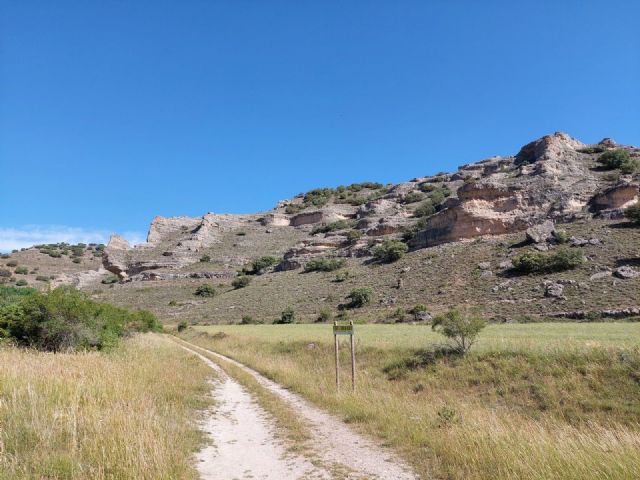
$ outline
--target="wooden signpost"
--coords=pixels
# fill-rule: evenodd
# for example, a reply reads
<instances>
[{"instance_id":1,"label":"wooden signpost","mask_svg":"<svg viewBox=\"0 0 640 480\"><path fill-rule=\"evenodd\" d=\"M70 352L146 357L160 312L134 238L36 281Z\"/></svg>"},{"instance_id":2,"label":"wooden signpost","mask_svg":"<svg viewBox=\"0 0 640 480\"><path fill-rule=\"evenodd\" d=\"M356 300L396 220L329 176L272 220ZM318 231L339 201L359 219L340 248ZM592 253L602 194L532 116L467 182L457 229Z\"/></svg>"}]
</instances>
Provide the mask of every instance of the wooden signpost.
<instances>
[{"instance_id":1,"label":"wooden signpost","mask_svg":"<svg viewBox=\"0 0 640 480\"><path fill-rule=\"evenodd\" d=\"M355 357L354 334L354 328L353 323L351 320L348 325L339 325L335 321L333 327L335 354L335 363L336 385L337 390L340 390L339 369L339 348L338 335L349 335L350 337L351 365L352 391L355 391Z\"/></svg>"}]
</instances>

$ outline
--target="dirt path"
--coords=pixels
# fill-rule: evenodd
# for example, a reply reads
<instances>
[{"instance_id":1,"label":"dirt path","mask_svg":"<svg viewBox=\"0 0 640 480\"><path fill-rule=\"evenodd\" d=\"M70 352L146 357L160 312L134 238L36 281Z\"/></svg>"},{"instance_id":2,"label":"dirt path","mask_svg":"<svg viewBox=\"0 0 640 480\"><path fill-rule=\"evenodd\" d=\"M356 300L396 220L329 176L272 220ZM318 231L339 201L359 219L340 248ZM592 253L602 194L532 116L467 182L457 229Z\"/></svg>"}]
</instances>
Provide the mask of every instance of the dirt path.
<instances>
[{"instance_id":1,"label":"dirt path","mask_svg":"<svg viewBox=\"0 0 640 480\"><path fill-rule=\"evenodd\" d=\"M228 357L181 340L180 343L185 343L189 349L203 358L198 352L203 352L235 365L251 375L262 386L275 394L294 409L306 424L313 438L311 442L314 448L314 453L325 465L339 465L354 473L348 475L348 479L417 480L417 475L405 464L389 451L378 446L371 440L358 434L337 418L327 413L250 368ZM283 479L314 478L303 473L300 477L296 472L279 478ZM323 476L327 472L317 470L310 474ZM249 455L241 454L243 459L252 456L253 452ZM212 463L216 464L217 460L213 458ZM241 429L240 424L235 429ZM251 432L245 436L252 436Z\"/></svg>"},{"instance_id":2,"label":"dirt path","mask_svg":"<svg viewBox=\"0 0 640 480\"><path fill-rule=\"evenodd\" d=\"M201 477L206 480L265 479L281 480L286 479L328 479L332 477L324 470L314 467L309 460L299 455L293 455L287 452L285 447L276 437L272 421L263 409L255 403L250 394L237 382L231 378L216 364L193 349L181 346L196 355L216 372L216 378L213 382L212 394L217 404L206 417L201 426L208 434L212 444L206 447L196 455L197 467Z\"/></svg>"}]
</instances>

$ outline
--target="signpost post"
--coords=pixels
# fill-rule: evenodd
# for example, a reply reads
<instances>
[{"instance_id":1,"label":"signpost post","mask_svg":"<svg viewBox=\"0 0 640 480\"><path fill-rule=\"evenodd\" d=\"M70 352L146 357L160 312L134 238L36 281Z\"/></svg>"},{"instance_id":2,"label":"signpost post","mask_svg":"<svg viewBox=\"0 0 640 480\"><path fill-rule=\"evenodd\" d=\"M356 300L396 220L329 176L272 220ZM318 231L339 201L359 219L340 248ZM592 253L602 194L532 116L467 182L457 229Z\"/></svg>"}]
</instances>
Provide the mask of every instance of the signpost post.
<instances>
[{"instance_id":1,"label":"signpost post","mask_svg":"<svg viewBox=\"0 0 640 480\"><path fill-rule=\"evenodd\" d=\"M352 391L355 391L355 355L354 332L353 322L351 320L348 325L340 325L336 322L334 322L333 329L334 338L335 358L336 387L339 392L340 388L339 373L339 348L338 335L350 335L351 366L352 386Z\"/></svg>"}]
</instances>

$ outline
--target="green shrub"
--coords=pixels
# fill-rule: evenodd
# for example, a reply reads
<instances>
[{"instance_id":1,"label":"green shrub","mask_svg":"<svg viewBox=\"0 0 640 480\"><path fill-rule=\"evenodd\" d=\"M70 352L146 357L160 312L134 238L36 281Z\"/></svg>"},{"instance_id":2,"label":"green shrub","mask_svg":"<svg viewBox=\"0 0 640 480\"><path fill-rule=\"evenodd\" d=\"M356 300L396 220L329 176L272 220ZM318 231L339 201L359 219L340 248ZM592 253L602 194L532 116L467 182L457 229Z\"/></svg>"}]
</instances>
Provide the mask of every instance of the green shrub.
<instances>
[{"instance_id":1,"label":"green shrub","mask_svg":"<svg viewBox=\"0 0 640 480\"><path fill-rule=\"evenodd\" d=\"M6 253L0 255L0 259L6 259L10 258L10 254Z\"/></svg>"},{"instance_id":2,"label":"green shrub","mask_svg":"<svg viewBox=\"0 0 640 480\"><path fill-rule=\"evenodd\" d=\"M273 324L290 324L294 323L295 319L295 313L292 307L288 307L281 313L281 317L278 319L274 320Z\"/></svg>"},{"instance_id":3,"label":"green shrub","mask_svg":"<svg viewBox=\"0 0 640 480\"><path fill-rule=\"evenodd\" d=\"M461 354L466 354L475 342L479 333L487 325L481 318L472 316L464 315L459 310L450 310L449 312L435 317L432 323L432 329L453 341L456 349Z\"/></svg>"},{"instance_id":4,"label":"green shrub","mask_svg":"<svg viewBox=\"0 0 640 480\"><path fill-rule=\"evenodd\" d=\"M203 285L198 286L194 293L194 295L204 297L211 297L215 296L216 292L215 288L211 285L207 284L203 284Z\"/></svg>"},{"instance_id":5,"label":"green shrub","mask_svg":"<svg viewBox=\"0 0 640 480\"><path fill-rule=\"evenodd\" d=\"M310 272L319 271L328 272L337 270L343 267L346 263L344 259L334 259L313 259L306 263L304 267L304 272Z\"/></svg>"},{"instance_id":6,"label":"green shrub","mask_svg":"<svg viewBox=\"0 0 640 480\"><path fill-rule=\"evenodd\" d=\"M251 278L245 275L240 275L232 281L232 286L236 289L244 288L244 287L248 286L251 280Z\"/></svg>"},{"instance_id":7,"label":"green shrub","mask_svg":"<svg viewBox=\"0 0 640 480\"><path fill-rule=\"evenodd\" d=\"M331 198L335 192L332 188L320 188L309 191L305 194L302 202L308 205L318 206L322 206L326 205Z\"/></svg>"},{"instance_id":8,"label":"green shrub","mask_svg":"<svg viewBox=\"0 0 640 480\"><path fill-rule=\"evenodd\" d=\"M276 257L270 256L264 256L260 258L253 261L251 265L252 269L250 273L255 274L262 274L263 270L271 266L273 266L279 263L279 261Z\"/></svg>"},{"instance_id":9,"label":"green shrub","mask_svg":"<svg viewBox=\"0 0 640 480\"><path fill-rule=\"evenodd\" d=\"M10 260L10 261L6 263L6 266L11 267L16 267L18 264L18 262L14 260Z\"/></svg>"},{"instance_id":10,"label":"green shrub","mask_svg":"<svg viewBox=\"0 0 640 480\"><path fill-rule=\"evenodd\" d=\"M362 232L359 230L355 229L351 229L345 233L348 242L351 244L355 243L356 241L362 237Z\"/></svg>"},{"instance_id":11,"label":"green shrub","mask_svg":"<svg viewBox=\"0 0 640 480\"><path fill-rule=\"evenodd\" d=\"M177 326L177 331L180 332L181 332L187 329L188 328L188 324L187 322L183 320L184 321L179 322Z\"/></svg>"},{"instance_id":12,"label":"green shrub","mask_svg":"<svg viewBox=\"0 0 640 480\"><path fill-rule=\"evenodd\" d=\"M203 263L209 263L211 261L211 257L208 255L204 255L200 257L199 261Z\"/></svg>"},{"instance_id":13,"label":"green shrub","mask_svg":"<svg viewBox=\"0 0 640 480\"><path fill-rule=\"evenodd\" d=\"M375 247L372 252L375 259L380 262L387 263L396 261L403 257L408 250L408 246L403 242L396 240L387 240Z\"/></svg>"},{"instance_id":14,"label":"green shrub","mask_svg":"<svg viewBox=\"0 0 640 480\"><path fill-rule=\"evenodd\" d=\"M404 322L406 317L406 313L404 309L398 306L391 316L391 318L395 319L396 323L400 323Z\"/></svg>"},{"instance_id":15,"label":"green shrub","mask_svg":"<svg viewBox=\"0 0 640 480\"><path fill-rule=\"evenodd\" d=\"M640 202L625 209L624 214L626 218L627 218L634 223L638 225L640 225Z\"/></svg>"},{"instance_id":16,"label":"green shrub","mask_svg":"<svg viewBox=\"0 0 640 480\"><path fill-rule=\"evenodd\" d=\"M416 321L420 314L425 313L427 312L427 308L426 305L422 304L416 304L415 306L411 308L408 312L416 317Z\"/></svg>"},{"instance_id":17,"label":"green shrub","mask_svg":"<svg viewBox=\"0 0 640 480\"><path fill-rule=\"evenodd\" d=\"M10 270L4 269L0 269L0 277L7 278L11 277L12 274Z\"/></svg>"},{"instance_id":18,"label":"green shrub","mask_svg":"<svg viewBox=\"0 0 640 480\"><path fill-rule=\"evenodd\" d=\"M118 282L118 277L114 276L110 276L101 280L101 283L104 284L108 285L109 284L113 284Z\"/></svg>"},{"instance_id":19,"label":"green shrub","mask_svg":"<svg viewBox=\"0 0 640 480\"><path fill-rule=\"evenodd\" d=\"M373 298L373 290L368 287L363 287L352 290L347 297L351 301L348 305L349 308L360 308L367 304L371 302Z\"/></svg>"},{"instance_id":20,"label":"green shrub","mask_svg":"<svg viewBox=\"0 0 640 480\"><path fill-rule=\"evenodd\" d=\"M313 228L311 232L312 235L319 233L325 233L347 229L352 228L356 223L352 220L342 219L328 224L318 225Z\"/></svg>"},{"instance_id":21,"label":"green shrub","mask_svg":"<svg viewBox=\"0 0 640 480\"><path fill-rule=\"evenodd\" d=\"M285 213L290 214L294 214L298 213L306 208L306 206L301 204L291 204L291 203L286 205L285 209Z\"/></svg>"},{"instance_id":22,"label":"green shrub","mask_svg":"<svg viewBox=\"0 0 640 480\"><path fill-rule=\"evenodd\" d=\"M263 323L262 321L254 319L252 316L248 315L244 315L241 320L239 324L244 325L259 324Z\"/></svg>"},{"instance_id":23,"label":"green shrub","mask_svg":"<svg viewBox=\"0 0 640 480\"><path fill-rule=\"evenodd\" d=\"M546 253L530 251L516 256L512 261L515 270L521 273L538 273L562 271L572 269L583 264L585 260L581 250L565 247L561 247L555 251Z\"/></svg>"},{"instance_id":24,"label":"green shrub","mask_svg":"<svg viewBox=\"0 0 640 480\"><path fill-rule=\"evenodd\" d=\"M640 162L637 158L632 158L627 150L619 149L606 151L598 158L598 162L602 164L606 168L611 170L616 169L620 169L621 172L626 173L632 173L638 169Z\"/></svg>"},{"instance_id":25,"label":"green shrub","mask_svg":"<svg viewBox=\"0 0 640 480\"><path fill-rule=\"evenodd\" d=\"M36 277L36 281L47 282L49 282L49 277L47 276L39 275Z\"/></svg>"},{"instance_id":26,"label":"green shrub","mask_svg":"<svg viewBox=\"0 0 640 480\"><path fill-rule=\"evenodd\" d=\"M48 254L50 257L55 258L61 258L62 254L60 252L54 251L49 251Z\"/></svg>"},{"instance_id":27,"label":"green shrub","mask_svg":"<svg viewBox=\"0 0 640 480\"><path fill-rule=\"evenodd\" d=\"M568 232L567 234L566 230L557 229L553 231L553 236L555 241L559 244L566 244L570 238Z\"/></svg>"},{"instance_id":28,"label":"green shrub","mask_svg":"<svg viewBox=\"0 0 640 480\"><path fill-rule=\"evenodd\" d=\"M15 284L17 286L27 286L28 284L28 282L24 279L19 279L21 280L17 280Z\"/></svg>"},{"instance_id":29,"label":"green shrub","mask_svg":"<svg viewBox=\"0 0 640 480\"><path fill-rule=\"evenodd\" d=\"M76 264L80 264L81 263L81 259L76 257L77 258L73 258L72 262Z\"/></svg>"},{"instance_id":30,"label":"green shrub","mask_svg":"<svg viewBox=\"0 0 640 480\"><path fill-rule=\"evenodd\" d=\"M321 322L326 323L330 321L332 316L331 310L327 308L322 308L324 309L321 309L316 320L316 322Z\"/></svg>"},{"instance_id":31,"label":"green shrub","mask_svg":"<svg viewBox=\"0 0 640 480\"><path fill-rule=\"evenodd\" d=\"M45 294L31 289L25 289L26 293L20 296L9 292L0 294L0 331L4 332L19 345L33 347L43 350L56 351L83 349L100 349L114 345L121 336L131 332L161 331L161 326L154 315L145 311L132 312L109 304L96 302L77 290L62 287Z\"/></svg>"},{"instance_id":32,"label":"green shrub","mask_svg":"<svg viewBox=\"0 0 640 480\"><path fill-rule=\"evenodd\" d=\"M407 193L402 199L403 204L409 204L418 202L424 199L424 194L420 192L415 191Z\"/></svg>"},{"instance_id":33,"label":"green shrub","mask_svg":"<svg viewBox=\"0 0 640 480\"><path fill-rule=\"evenodd\" d=\"M346 281L350 276L350 272L348 271L344 271L336 274L336 278L335 276L334 282L339 283Z\"/></svg>"},{"instance_id":34,"label":"green shrub","mask_svg":"<svg viewBox=\"0 0 640 480\"><path fill-rule=\"evenodd\" d=\"M436 213L436 209L431 200L424 200L414 211L414 216L419 217L427 217L432 215Z\"/></svg>"},{"instance_id":35,"label":"green shrub","mask_svg":"<svg viewBox=\"0 0 640 480\"><path fill-rule=\"evenodd\" d=\"M28 268L25 266L18 266L17 268L16 266L14 273L17 274L24 275L28 274Z\"/></svg>"},{"instance_id":36,"label":"green shrub","mask_svg":"<svg viewBox=\"0 0 640 480\"><path fill-rule=\"evenodd\" d=\"M590 145L578 150L579 152L584 153L590 154L599 153L606 151L607 147L603 145L599 145L595 144L597 145Z\"/></svg>"}]
</instances>

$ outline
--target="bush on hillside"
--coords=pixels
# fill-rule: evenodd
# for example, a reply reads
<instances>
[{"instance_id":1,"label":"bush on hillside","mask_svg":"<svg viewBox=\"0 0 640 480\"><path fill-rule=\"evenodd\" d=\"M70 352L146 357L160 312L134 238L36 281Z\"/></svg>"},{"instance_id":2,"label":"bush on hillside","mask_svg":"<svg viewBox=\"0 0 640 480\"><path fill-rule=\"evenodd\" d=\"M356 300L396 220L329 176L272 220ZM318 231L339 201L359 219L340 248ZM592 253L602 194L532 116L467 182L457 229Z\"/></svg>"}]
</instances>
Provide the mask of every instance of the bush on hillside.
<instances>
[{"instance_id":1,"label":"bush on hillside","mask_svg":"<svg viewBox=\"0 0 640 480\"><path fill-rule=\"evenodd\" d=\"M203 263L207 263L211 261L211 259L209 255L204 255L200 257L199 261Z\"/></svg>"},{"instance_id":2,"label":"bush on hillside","mask_svg":"<svg viewBox=\"0 0 640 480\"><path fill-rule=\"evenodd\" d=\"M15 285L20 287L23 286L27 286L28 284L27 280L23 279L21 279L16 281Z\"/></svg>"},{"instance_id":3,"label":"bush on hillside","mask_svg":"<svg viewBox=\"0 0 640 480\"><path fill-rule=\"evenodd\" d=\"M110 276L101 280L101 283L104 284L108 285L110 284L114 284L118 282L118 277L114 276Z\"/></svg>"},{"instance_id":4,"label":"bush on hillside","mask_svg":"<svg viewBox=\"0 0 640 480\"><path fill-rule=\"evenodd\" d=\"M251 271L248 273L255 274L260 274L267 268L275 265L279 263L279 261L276 257L270 256L264 256L260 258L253 261L251 265Z\"/></svg>"},{"instance_id":5,"label":"bush on hillside","mask_svg":"<svg viewBox=\"0 0 640 480\"><path fill-rule=\"evenodd\" d=\"M211 297L215 296L216 292L215 288L212 285L208 284L204 284L199 286L198 286L194 293L194 295L204 297Z\"/></svg>"},{"instance_id":6,"label":"bush on hillside","mask_svg":"<svg viewBox=\"0 0 640 480\"><path fill-rule=\"evenodd\" d=\"M403 257L408 250L408 246L403 242L396 240L387 240L375 247L372 252L375 259L380 262L387 263L394 262Z\"/></svg>"},{"instance_id":7,"label":"bush on hillside","mask_svg":"<svg viewBox=\"0 0 640 480\"><path fill-rule=\"evenodd\" d=\"M114 345L119 337L134 332L161 331L161 325L152 313L145 311L131 311L108 304L95 302L84 294L74 289L61 287L47 293L42 293L32 289L24 289L24 294L17 293L7 286L0 290L0 331L3 336L11 338L19 345L55 352L82 349L102 349Z\"/></svg>"},{"instance_id":8,"label":"bush on hillside","mask_svg":"<svg viewBox=\"0 0 640 480\"><path fill-rule=\"evenodd\" d=\"M619 169L624 173L632 173L637 170L640 164L639 160L636 158L632 158L627 150L619 149L606 151L598 158L598 162L602 164L606 168L611 170L615 169Z\"/></svg>"},{"instance_id":9,"label":"bush on hillside","mask_svg":"<svg viewBox=\"0 0 640 480\"><path fill-rule=\"evenodd\" d=\"M273 321L274 324L290 324L294 323L295 319L295 313L292 307L287 307L281 314L280 318Z\"/></svg>"},{"instance_id":10,"label":"bush on hillside","mask_svg":"<svg viewBox=\"0 0 640 480\"><path fill-rule=\"evenodd\" d=\"M177 331L180 332L181 332L187 329L188 328L188 324L187 322L183 320L184 321L179 322L177 326Z\"/></svg>"},{"instance_id":11,"label":"bush on hillside","mask_svg":"<svg viewBox=\"0 0 640 480\"><path fill-rule=\"evenodd\" d=\"M460 354L466 354L475 342L479 333L486 325L485 321L478 317L466 315L457 310L450 310L449 312L435 317L432 323L432 329L453 341L456 349Z\"/></svg>"},{"instance_id":12,"label":"bush on hillside","mask_svg":"<svg viewBox=\"0 0 640 480\"><path fill-rule=\"evenodd\" d=\"M325 259L313 259L306 263L304 267L304 272L308 273L317 271L328 272L337 270L343 267L346 263L344 259L334 259L336 258L329 259L323 258Z\"/></svg>"},{"instance_id":13,"label":"bush on hillside","mask_svg":"<svg viewBox=\"0 0 640 480\"><path fill-rule=\"evenodd\" d=\"M251 280L251 278L245 275L240 275L232 281L232 286L236 289L244 288L244 287L248 286Z\"/></svg>"},{"instance_id":14,"label":"bush on hillside","mask_svg":"<svg viewBox=\"0 0 640 480\"><path fill-rule=\"evenodd\" d=\"M28 274L28 268L25 266L19 266L15 268L14 273L17 274L24 275Z\"/></svg>"},{"instance_id":15,"label":"bush on hillside","mask_svg":"<svg viewBox=\"0 0 640 480\"><path fill-rule=\"evenodd\" d=\"M335 231L343 230L351 228L355 225L355 221L351 220L342 219L328 224L317 225L312 229L311 234L313 235L319 233L327 233Z\"/></svg>"},{"instance_id":16,"label":"bush on hillside","mask_svg":"<svg viewBox=\"0 0 640 480\"><path fill-rule=\"evenodd\" d=\"M345 235L347 239L347 240L350 244L354 244L356 241L362 237L362 232L359 230L355 229L351 229L346 232Z\"/></svg>"},{"instance_id":17,"label":"bush on hillside","mask_svg":"<svg viewBox=\"0 0 640 480\"><path fill-rule=\"evenodd\" d=\"M402 199L402 203L407 204L415 203L420 201L424 199L424 194L420 192L414 191L406 194Z\"/></svg>"},{"instance_id":18,"label":"bush on hillside","mask_svg":"<svg viewBox=\"0 0 640 480\"><path fill-rule=\"evenodd\" d=\"M431 200L424 200L414 211L414 217L427 217L432 215L436 213L436 209Z\"/></svg>"},{"instance_id":19,"label":"bush on hillside","mask_svg":"<svg viewBox=\"0 0 640 480\"><path fill-rule=\"evenodd\" d=\"M626 209L625 208L624 214L626 218L627 218L634 223L638 225L640 225L640 203L636 203L636 204L631 206Z\"/></svg>"},{"instance_id":20,"label":"bush on hillside","mask_svg":"<svg viewBox=\"0 0 640 480\"><path fill-rule=\"evenodd\" d=\"M581 250L565 247L560 247L555 251L545 253L532 251L526 252L515 257L512 261L515 271L522 273L543 273L563 271L575 268L583 264L585 260Z\"/></svg>"},{"instance_id":21,"label":"bush on hillside","mask_svg":"<svg viewBox=\"0 0 640 480\"><path fill-rule=\"evenodd\" d=\"M248 315L244 315L241 320L240 323L242 325L247 325L262 324L263 322L259 320L253 318L252 316Z\"/></svg>"},{"instance_id":22,"label":"bush on hillside","mask_svg":"<svg viewBox=\"0 0 640 480\"><path fill-rule=\"evenodd\" d=\"M373 298L373 290L368 287L363 287L352 290L347 297L351 302L346 306L349 308L360 308L367 304L371 302Z\"/></svg>"},{"instance_id":23,"label":"bush on hillside","mask_svg":"<svg viewBox=\"0 0 640 480\"><path fill-rule=\"evenodd\" d=\"M10 260L10 261L6 263L6 266L11 267L16 267L18 264L18 262L14 260Z\"/></svg>"}]
</instances>

